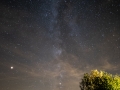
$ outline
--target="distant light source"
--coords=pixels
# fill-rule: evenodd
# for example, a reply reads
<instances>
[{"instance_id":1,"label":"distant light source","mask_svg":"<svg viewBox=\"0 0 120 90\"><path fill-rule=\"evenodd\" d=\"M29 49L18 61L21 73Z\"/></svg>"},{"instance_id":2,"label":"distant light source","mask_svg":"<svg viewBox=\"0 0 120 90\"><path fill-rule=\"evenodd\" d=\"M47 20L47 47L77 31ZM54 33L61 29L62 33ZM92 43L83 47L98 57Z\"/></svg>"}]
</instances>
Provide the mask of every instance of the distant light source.
<instances>
[{"instance_id":1,"label":"distant light source","mask_svg":"<svg viewBox=\"0 0 120 90\"><path fill-rule=\"evenodd\" d=\"M11 66L11 69L13 69L13 66Z\"/></svg>"}]
</instances>

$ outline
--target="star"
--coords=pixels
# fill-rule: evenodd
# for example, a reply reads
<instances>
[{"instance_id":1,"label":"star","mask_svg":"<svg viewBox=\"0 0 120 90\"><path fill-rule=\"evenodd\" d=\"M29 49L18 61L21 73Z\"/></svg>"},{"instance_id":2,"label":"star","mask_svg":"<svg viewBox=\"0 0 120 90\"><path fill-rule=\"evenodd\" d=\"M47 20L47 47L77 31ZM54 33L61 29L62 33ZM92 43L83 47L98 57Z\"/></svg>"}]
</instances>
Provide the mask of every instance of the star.
<instances>
[{"instance_id":1,"label":"star","mask_svg":"<svg viewBox=\"0 0 120 90\"><path fill-rule=\"evenodd\" d=\"M58 83L61 85L63 83Z\"/></svg>"},{"instance_id":2,"label":"star","mask_svg":"<svg viewBox=\"0 0 120 90\"><path fill-rule=\"evenodd\" d=\"M13 69L15 67L11 66L10 68Z\"/></svg>"}]
</instances>

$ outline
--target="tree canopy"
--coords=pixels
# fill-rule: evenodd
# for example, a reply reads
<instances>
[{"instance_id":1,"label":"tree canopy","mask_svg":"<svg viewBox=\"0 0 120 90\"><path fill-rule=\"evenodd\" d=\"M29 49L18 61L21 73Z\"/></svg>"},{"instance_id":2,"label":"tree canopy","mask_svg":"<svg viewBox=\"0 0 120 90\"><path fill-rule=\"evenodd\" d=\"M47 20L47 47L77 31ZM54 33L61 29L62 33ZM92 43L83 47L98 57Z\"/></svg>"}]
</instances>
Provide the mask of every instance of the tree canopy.
<instances>
[{"instance_id":1,"label":"tree canopy","mask_svg":"<svg viewBox=\"0 0 120 90\"><path fill-rule=\"evenodd\" d=\"M80 89L83 90L120 90L120 76L116 75L113 75L108 73L104 71L93 70L89 73L85 73L80 83Z\"/></svg>"}]
</instances>

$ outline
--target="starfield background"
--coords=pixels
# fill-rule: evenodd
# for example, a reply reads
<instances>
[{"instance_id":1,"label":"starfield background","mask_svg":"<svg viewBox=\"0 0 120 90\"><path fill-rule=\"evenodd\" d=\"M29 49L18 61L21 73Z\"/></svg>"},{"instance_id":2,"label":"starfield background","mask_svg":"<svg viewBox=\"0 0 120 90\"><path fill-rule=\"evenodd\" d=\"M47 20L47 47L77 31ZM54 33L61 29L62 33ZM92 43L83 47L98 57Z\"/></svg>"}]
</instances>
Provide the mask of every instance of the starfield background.
<instances>
[{"instance_id":1,"label":"starfield background","mask_svg":"<svg viewBox=\"0 0 120 90\"><path fill-rule=\"evenodd\" d=\"M2 0L0 3L0 90L80 90L79 83L84 73L88 72L92 69L104 70L110 73L115 74L120 74L120 0Z\"/></svg>"}]
</instances>

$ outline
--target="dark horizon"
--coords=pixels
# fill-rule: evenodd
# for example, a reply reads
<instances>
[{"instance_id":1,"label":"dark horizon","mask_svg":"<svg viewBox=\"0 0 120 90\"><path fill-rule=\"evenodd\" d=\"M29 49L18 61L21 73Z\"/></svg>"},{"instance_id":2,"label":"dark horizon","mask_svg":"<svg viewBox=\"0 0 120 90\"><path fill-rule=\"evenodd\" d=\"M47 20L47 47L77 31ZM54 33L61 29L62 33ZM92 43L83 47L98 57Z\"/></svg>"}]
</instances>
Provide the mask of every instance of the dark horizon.
<instances>
[{"instance_id":1,"label":"dark horizon","mask_svg":"<svg viewBox=\"0 0 120 90\"><path fill-rule=\"evenodd\" d=\"M119 68L120 68L120 0L90 0L92 1L86 0L2 0L0 3L0 64L0 90L79 90L79 83L84 73L89 72L93 69L103 70L109 73L114 74L120 74Z\"/></svg>"}]
</instances>

